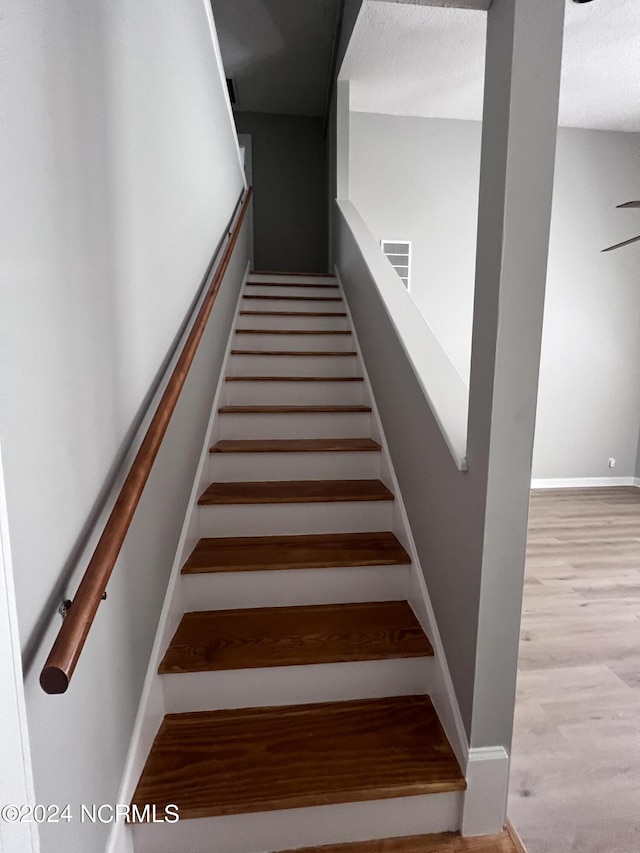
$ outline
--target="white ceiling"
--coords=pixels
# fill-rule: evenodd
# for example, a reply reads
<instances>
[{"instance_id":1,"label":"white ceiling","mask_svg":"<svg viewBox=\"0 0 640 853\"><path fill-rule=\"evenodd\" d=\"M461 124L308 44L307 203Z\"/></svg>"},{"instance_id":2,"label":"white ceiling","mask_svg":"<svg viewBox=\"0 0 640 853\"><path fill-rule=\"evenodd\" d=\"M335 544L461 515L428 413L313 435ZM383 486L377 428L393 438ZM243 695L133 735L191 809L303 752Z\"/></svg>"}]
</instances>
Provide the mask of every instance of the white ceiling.
<instances>
[{"instance_id":1,"label":"white ceiling","mask_svg":"<svg viewBox=\"0 0 640 853\"><path fill-rule=\"evenodd\" d=\"M237 101L236 110L315 116L323 115L328 84L338 5L338 0L211 0L226 75L234 80Z\"/></svg>"},{"instance_id":2,"label":"white ceiling","mask_svg":"<svg viewBox=\"0 0 640 853\"><path fill-rule=\"evenodd\" d=\"M354 111L480 120L482 113L486 14L478 11L432 7L374 0L365 0L339 76L351 79L351 107ZM640 0L597 0L581 5L567 0L565 35L560 105L560 124L564 126L640 132Z\"/></svg>"}]
</instances>

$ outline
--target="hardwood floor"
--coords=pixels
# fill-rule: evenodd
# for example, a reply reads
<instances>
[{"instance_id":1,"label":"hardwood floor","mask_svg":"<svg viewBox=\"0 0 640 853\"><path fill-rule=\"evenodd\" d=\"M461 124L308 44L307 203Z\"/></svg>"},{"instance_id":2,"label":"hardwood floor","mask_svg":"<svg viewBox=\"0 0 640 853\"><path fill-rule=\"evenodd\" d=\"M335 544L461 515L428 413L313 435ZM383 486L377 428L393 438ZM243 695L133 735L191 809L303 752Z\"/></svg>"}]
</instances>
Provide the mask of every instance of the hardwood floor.
<instances>
[{"instance_id":1,"label":"hardwood floor","mask_svg":"<svg viewBox=\"0 0 640 853\"><path fill-rule=\"evenodd\" d=\"M538 491L532 493L510 790L509 813L530 853L636 853L640 848L640 488Z\"/></svg>"}]
</instances>

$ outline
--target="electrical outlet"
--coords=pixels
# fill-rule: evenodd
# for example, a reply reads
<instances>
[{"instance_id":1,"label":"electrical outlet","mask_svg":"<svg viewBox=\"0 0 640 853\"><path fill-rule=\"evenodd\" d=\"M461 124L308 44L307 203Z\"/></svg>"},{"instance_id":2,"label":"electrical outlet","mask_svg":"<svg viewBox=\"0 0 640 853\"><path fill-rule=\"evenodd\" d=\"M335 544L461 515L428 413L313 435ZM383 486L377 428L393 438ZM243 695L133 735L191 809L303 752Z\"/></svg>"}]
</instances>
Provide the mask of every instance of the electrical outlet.
<instances>
[{"instance_id":1,"label":"electrical outlet","mask_svg":"<svg viewBox=\"0 0 640 853\"><path fill-rule=\"evenodd\" d=\"M608 467L610 468L614 468L616 463L616 462L615 458L611 457L608 460Z\"/></svg>"}]
</instances>

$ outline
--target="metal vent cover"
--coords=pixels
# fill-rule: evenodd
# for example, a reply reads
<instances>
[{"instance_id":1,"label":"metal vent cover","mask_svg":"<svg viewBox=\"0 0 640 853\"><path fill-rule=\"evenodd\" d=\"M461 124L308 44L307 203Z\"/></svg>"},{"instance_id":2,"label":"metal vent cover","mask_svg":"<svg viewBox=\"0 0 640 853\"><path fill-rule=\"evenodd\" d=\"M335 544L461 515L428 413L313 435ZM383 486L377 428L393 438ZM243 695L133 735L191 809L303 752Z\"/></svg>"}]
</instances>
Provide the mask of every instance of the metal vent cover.
<instances>
[{"instance_id":1,"label":"metal vent cover","mask_svg":"<svg viewBox=\"0 0 640 853\"><path fill-rule=\"evenodd\" d=\"M411 241L395 240L381 240L381 246L383 251L405 286L410 291L411 255L411 249L412 245Z\"/></svg>"}]
</instances>

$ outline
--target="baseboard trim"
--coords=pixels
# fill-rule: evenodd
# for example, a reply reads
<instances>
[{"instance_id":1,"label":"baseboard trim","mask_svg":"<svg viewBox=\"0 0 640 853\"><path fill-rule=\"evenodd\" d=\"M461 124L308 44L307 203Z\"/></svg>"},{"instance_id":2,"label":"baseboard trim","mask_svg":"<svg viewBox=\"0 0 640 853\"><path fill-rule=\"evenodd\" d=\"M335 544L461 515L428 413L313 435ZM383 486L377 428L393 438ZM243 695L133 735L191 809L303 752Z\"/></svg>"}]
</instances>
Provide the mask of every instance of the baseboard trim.
<instances>
[{"instance_id":1,"label":"baseboard trim","mask_svg":"<svg viewBox=\"0 0 640 853\"><path fill-rule=\"evenodd\" d=\"M435 661L432 683L429 693L438 716L461 768L465 772L469 755L469 743L432 604L421 565L399 483L396 476L390 451L354 323L339 271L336 266L334 274L342 289L345 307L351 326L354 344L360 356L365 386L371 404L375 436L382 446L381 463L381 479L395 494L393 531L411 556L407 597L420 623L429 637L435 652Z\"/></svg>"},{"instance_id":2,"label":"baseboard trim","mask_svg":"<svg viewBox=\"0 0 640 853\"><path fill-rule=\"evenodd\" d=\"M532 479L531 484L531 490L544 489L594 488L615 487L627 487L631 486L640 488L640 478L628 476L629 477L603 477L581 478L566 478Z\"/></svg>"},{"instance_id":3,"label":"baseboard trim","mask_svg":"<svg viewBox=\"0 0 640 853\"><path fill-rule=\"evenodd\" d=\"M123 821L115 821L110 832L107 845L107 853L135 853L133 843L133 838L131 826Z\"/></svg>"},{"instance_id":4,"label":"baseboard trim","mask_svg":"<svg viewBox=\"0 0 640 853\"><path fill-rule=\"evenodd\" d=\"M509 837L513 844L516 853L527 853L527 851L522 840L510 819L507 819L505 829Z\"/></svg>"},{"instance_id":5,"label":"baseboard trim","mask_svg":"<svg viewBox=\"0 0 640 853\"><path fill-rule=\"evenodd\" d=\"M507 819L506 813L509 773L509 755L502 745L497 747L470 748L466 776L468 786L464 798L461 833L464 836L477 836L498 834L503 831Z\"/></svg>"},{"instance_id":6,"label":"baseboard trim","mask_svg":"<svg viewBox=\"0 0 640 853\"><path fill-rule=\"evenodd\" d=\"M166 712L166 706L162 679L158 672L159 664L168 643L176 629L184 611L181 598L182 592L178 584L183 563L200 537L197 516L197 500L205 481L210 447L214 443L213 430L230 352L233 345L233 335L229 334L216 390L213 398L211 414L204 435L198 466L186 510L183 524L152 649L121 779L117 803L130 803L136 786L153 742ZM134 853L132 825L116 820L112 825L105 853ZM242 276L229 331L234 328L250 266L248 260Z\"/></svg>"}]
</instances>

